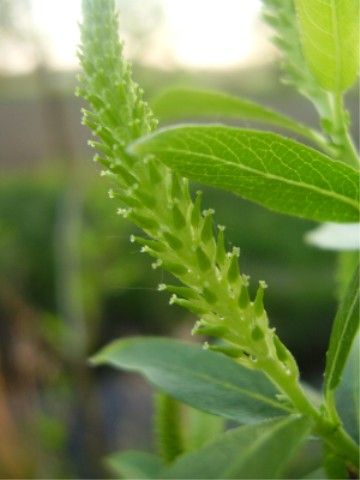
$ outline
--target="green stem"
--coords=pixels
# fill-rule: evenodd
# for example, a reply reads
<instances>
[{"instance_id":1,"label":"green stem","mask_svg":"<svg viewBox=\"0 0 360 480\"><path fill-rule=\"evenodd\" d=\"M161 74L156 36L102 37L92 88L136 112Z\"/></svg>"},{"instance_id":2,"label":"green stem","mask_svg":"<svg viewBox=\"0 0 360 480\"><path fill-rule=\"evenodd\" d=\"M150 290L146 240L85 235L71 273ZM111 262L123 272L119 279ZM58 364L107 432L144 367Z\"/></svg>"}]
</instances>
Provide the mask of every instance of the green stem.
<instances>
[{"instance_id":1,"label":"green stem","mask_svg":"<svg viewBox=\"0 0 360 480\"><path fill-rule=\"evenodd\" d=\"M340 455L356 469L358 468L359 456L359 450L357 445L345 431L336 416L336 421L330 420L312 404L303 390L295 377L289 377L281 363L274 359L269 359L261 362L261 368L277 386L291 401L293 405L298 412L311 417L314 421L314 433L323 439L325 443Z\"/></svg>"},{"instance_id":2,"label":"green stem","mask_svg":"<svg viewBox=\"0 0 360 480\"><path fill-rule=\"evenodd\" d=\"M180 404L173 398L162 392L158 392L155 397L155 405L154 428L156 438L157 448L164 461L167 463L171 463L175 458L183 452L183 441L182 437Z\"/></svg>"},{"instance_id":3,"label":"green stem","mask_svg":"<svg viewBox=\"0 0 360 480\"><path fill-rule=\"evenodd\" d=\"M337 154L336 153L333 147L327 142L325 138L321 133L316 130L312 129L308 129L307 132L307 137L310 139L322 149L324 153L328 154L331 157L335 157L333 156Z\"/></svg>"},{"instance_id":4,"label":"green stem","mask_svg":"<svg viewBox=\"0 0 360 480\"><path fill-rule=\"evenodd\" d=\"M334 126L332 136L333 143L339 147L338 158L343 161L357 168L360 166L360 159L350 135L348 128L347 112L343 103L343 94L330 94L330 98L332 114L332 122Z\"/></svg>"}]
</instances>

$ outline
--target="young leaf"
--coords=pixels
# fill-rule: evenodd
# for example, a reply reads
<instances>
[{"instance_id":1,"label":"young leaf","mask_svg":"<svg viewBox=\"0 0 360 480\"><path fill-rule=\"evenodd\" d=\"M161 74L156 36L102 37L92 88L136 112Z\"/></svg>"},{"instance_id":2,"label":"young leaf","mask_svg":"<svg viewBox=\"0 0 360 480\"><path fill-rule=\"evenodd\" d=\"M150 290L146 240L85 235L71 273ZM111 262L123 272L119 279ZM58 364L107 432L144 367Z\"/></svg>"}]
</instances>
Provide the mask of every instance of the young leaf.
<instances>
[{"instance_id":1,"label":"young leaf","mask_svg":"<svg viewBox=\"0 0 360 480\"><path fill-rule=\"evenodd\" d=\"M162 129L135 142L128 148L131 154L155 154L158 159L184 176L208 185L229 190L275 211L318 221L357 222L359 215L359 172L306 146L273 133L219 126L184 126Z\"/></svg>"},{"instance_id":2,"label":"young leaf","mask_svg":"<svg viewBox=\"0 0 360 480\"><path fill-rule=\"evenodd\" d=\"M355 336L359 327L359 265L358 265L348 287L345 295L341 303L335 318L331 334L327 355L325 373L325 382L324 387L326 393L335 390L341 379L341 376Z\"/></svg>"},{"instance_id":3,"label":"young leaf","mask_svg":"<svg viewBox=\"0 0 360 480\"><path fill-rule=\"evenodd\" d=\"M139 479L149 479L158 478L158 474L163 466L160 458L152 454L140 451L130 450L112 454L106 457L105 462L106 466L117 476L114 478Z\"/></svg>"},{"instance_id":4,"label":"young leaf","mask_svg":"<svg viewBox=\"0 0 360 480\"><path fill-rule=\"evenodd\" d=\"M282 127L312 140L314 140L315 135L313 131L304 125L282 114L251 101L245 99L220 92L208 90L201 90L182 88L166 90L154 99L152 103L152 107L155 114L160 120L164 121L176 119L188 119L192 117L204 117L233 118L258 121Z\"/></svg>"},{"instance_id":5,"label":"young leaf","mask_svg":"<svg viewBox=\"0 0 360 480\"><path fill-rule=\"evenodd\" d=\"M324 89L337 92L343 91L352 85L356 78L359 67L359 0L295 0L297 9L304 53L310 68L320 84Z\"/></svg>"},{"instance_id":6,"label":"young leaf","mask_svg":"<svg viewBox=\"0 0 360 480\"><path fill-rule=\"evenodd\" d=\"M310 431L310 421L304 417L291 415L247 426L243 426L233 429L218 437L216 441L197 451L186 454L181 457L171 466L161 472L160 477L168 479L192 479L196 478L217 479L253 479L278 478L284 467Z\"/></svg>"},{"instance_id":7,"label":"young leaf","mask_svg":"<svg viewBox=\"0 0 360 480\"><path fill-rule=\"evenodd\" d=\"M288 413L288 408L275 399L276 390L262 373L248 369L237 364L224 355L204 350L195 345L168 339L158 338L136 338L115 341L92 358L92 363L96 365L108 364L118 368L141 373L154 385L177 399L196 408L244 423L252 423L263 419Z\"/></svg>"}]
</instances>

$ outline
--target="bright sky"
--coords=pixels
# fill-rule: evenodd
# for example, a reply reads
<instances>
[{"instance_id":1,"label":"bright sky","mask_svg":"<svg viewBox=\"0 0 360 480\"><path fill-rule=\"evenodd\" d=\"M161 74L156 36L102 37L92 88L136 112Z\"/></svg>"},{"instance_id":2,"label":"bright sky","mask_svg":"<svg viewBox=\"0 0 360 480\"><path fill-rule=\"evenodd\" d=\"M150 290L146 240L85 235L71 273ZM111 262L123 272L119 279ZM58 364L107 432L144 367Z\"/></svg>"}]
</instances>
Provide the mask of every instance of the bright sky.
<instances>
[{"instance_id":1,"label":"bright sky","mask_svg":"<svg viewBox=\"0 0 360 480\"><path fill-rule=\"evenodd\" d=\"M157 0L163 11L163 18L148 44L143 60L148 63L168 68L175 66L182 66L196 68L222 68L266 62L272 59L273 53L264 27L259 19L260 7L260 0ZM79 42L78 26L81 0L31 0L32 15L36 30L49 47L52 66L59 68L72 68L77 65L76 47ZM29 62L18 53L12 60L13 69L20 70L29 68ZM138 3L140 13L146 15L146 4L153 5L155 0L130 0Z\"/></svg>"}]
</instances>

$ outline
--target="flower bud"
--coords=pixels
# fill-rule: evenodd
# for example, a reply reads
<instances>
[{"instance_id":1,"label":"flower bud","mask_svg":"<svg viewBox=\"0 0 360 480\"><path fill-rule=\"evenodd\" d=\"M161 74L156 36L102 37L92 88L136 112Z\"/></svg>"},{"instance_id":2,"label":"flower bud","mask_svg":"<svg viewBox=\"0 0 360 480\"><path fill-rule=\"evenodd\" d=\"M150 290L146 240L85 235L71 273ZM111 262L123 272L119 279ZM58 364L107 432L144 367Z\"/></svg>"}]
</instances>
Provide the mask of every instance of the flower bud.
<instances>
[{"instance_id":1,"label":"flower bud","mask_svg":"<svg viewBox=\"0 0 360 480\"><path fill-rule=\"evenodd\" d=\"M190 300L185 299L181 298L178 298L176 294L173 294L169 301L170 305L176 304L177 305L187 309L188 310L197 315L201 315L205 313L206 313L206 309Z\"/></svg>"},{"instance_id":2,"label":"flower bud","mask_svg":"<svg viewBox=\"0 0 360 480\"><path fill-rule=\"evenodd\" d=\"M260 327L256 325L252 330L251 332L251 336L254 341L258 341L264 338L264 333Z\"/></svg>"},{"instance_id":3,"label":"flower bud","mask_svg":"<svg viewBox=\"0 0 360 480\"><path fill-rule=\"evenodd\" d=\"M146 238L144 238L137 236L131 235L130 237L130 241L131 243L135 243L135 242L143 246L147 246L152 250L157 253L165 252L166 248L161 242L160 242Z\"/></svg>"},{"instance_id":4,"label":"flower bud","mask_svg":"<svg viewBox=\"0 0 360 480\"><path fill-rule=\"evenodd\" d=\"M186 224L186 220L183 214L177 204L174 204L174 205L172 209L173 223L176 229L182 229Z\"/></svg>"},{"instance_id":5,"label":"flower bud","mask_svg":"<svg viewBox=\"0 0 360 480\"><path fill-rule=\"evenodd\" d=\"M155 185L161 182L162 181L162 177L157 166L154 161L150 161L148 165L148 169L151 183L154 185Z\"/></svg>"},{"instance_id":6,"label":"flower bud","mask_svg":"<svg viewBox=\"0 0 360 480\"><path fill-rule=\"evenodd\" d=\"M268 287L264 281L260 281L259 283L259 287L257 291L254 303L254 312L256 317L260 317L264 312L264 303L263 305L264 289Z\"/></svg>"},{"instance_id":7,"label":"flower bud","mask_svg":"<svg viewBox=\"0 0 360 480\"><path fill-rule=\"evenodd\" d=\"M205 287L202 292L204 298L209 304L213 304L216 303L217 299L217 297L215 293L208 288Z\"/></svg>"},{"instance_id":8,"label":"flower bud","mask_svg":"<svg viewBox=\"0 0 360 480\"><path fill-rule=\"evenodd\" d=\"M131 212L130 218L139 225L143 228L146 229L153 230L158 228L158 223L153 219L137 213Z\"/></svg>"},{"instance_id":9,"label":"flower bud","mask_svg":"<svg viewBox=\"0 0 360 480\"><path fill-rule=\"evenodd\" d=\"M212 351L222 353L232 358L236 358L241 357L243 353L241 349L235 346L228 344L225 344L221 345L211 345L207 348Z\"/></svg>"},{"instance_id":10,"label":"flower bud","mask_svg":"<svg viewBox=\"0 0 360 480\"><path fill-rule=\"evenodd\" d=\"M224 242L224 233L225 227L220 225L218 227L219 232L218 232L216 248L216 261L219 267L220 266L224 263L224 262L226 258L226 252Z\"/></svg>"},{"instance_id":11,"label":"flower bud","mask_svg":"<svg viewBox=\"0 0 360 480\"><path fill-rule=\"evenodd\" d=\"M137 178L124 167L122 165L118 164L112 168L112 172L116 174L118 174L122 177L126 184L130 186L135 184L136 182L137 184Z\"/></svg>"},{"instance_id":12,"label":"flower bud","mask_svg":"<svg viewBox=\"0 0 360 480\"><path fill-rule=\"evenodd\" d=\"M184 266L180 264L173 262L169 261L165 261L164 260L163 265L166 270L168 270L175 275L180 276L184 275L188 273L188 269Z\"/></svg>"},{"instance_id":13,"label":"flower bud","mask_svg":"<svg viewBox=\"0 0 360 480\"><path fill-rule=\"evenodd\" d=\"M278 358L282 363L288 359L288 353L286 347L285 347L277 336L278 335L274 335L273 337L273 341L276 351Z\"/></svg>"},{"instance_id":14,"label":"flower bud","mask_svg":"<svg viewBox=\"0 0 360 480\"><path fill-rule=\"evenodd\" d=\"M228 330L225 326L221 325L212 325L208 323L203 320L199 320L201 321L196 322L191 332L192 335L196 334L199 335L206 335L220 338L224 336Z\"/></svg>"},{"instance_id":15,"label":"flower bud","mask_svg":"<svg viewBox=\"0 0 360 480\"><path fill-rule=\"evenodd\" d=\"M201 207L202 193L201 191L197 191L195 200L191 214L191 223L194 228L197 228L200 222L201 218Z\"/></svg>"},{"instance_id":16,"label":"flower bud","mask_svg":"<svg viewBox=\"0 0 360 480\"><path fill-rule=\"evenodd\" d=\"M243 309L247 307L248 306L250 301L249 296L248 289L246 285L242 285L238 299L238 303L239 307Z\"/></svg>"},{"instance_id":17,"label":"flower bud","mask_svg":"<svg viewBox=\"0 0 360 480\"><path fill-rule=\"evenodd\" d=\"M158 289L159 291L163 291L165 290L169 292L185 298L186 299L194 299L194 300L199 298L197 294L193 289L186 287L174 285L159 284Z\"/></svg>"},{"instance_id":18,"label":"flower bud","mask_svg":"<svg viewBox=\"0 0 360 480\"><path fill-rule=\"evenodd\" d=\"M152 195L139 189L137 190L136 191L136 196L139 198L143 205L150 209L152 209L156 204L156 200L155 196Z\"/></svg>"},{"instance_id":19,"label":"flower bud","mask_svg":"<svg viewBox=\"0 0 360 480\"><path fill-rule=\"evenodd\" d=\"M200 269L204 272L210 269L211 265L210 259L208 257L202 249L202 248L198 246L195 251L198 264Z\"/></svg>"},{"instance_id":20,"label":"flower bud","mask_svg":"<svg viewBox=\"0 0 360 480\"><path fill-rule=\"evenodd\" d=\"M239 279L239 275L240 275L238 262L239 252L238 250L234 248L230 259L230 264L228 269L227 276L228 281L232 284L236 283Z\"/></svg>"},{"instance_id":21,"label":"flower bud","mask_svg":"<svg viewBox=\"0 0 360 480\"><path fill-rule=\"evenodd\" d=\"M214 212L215 211L210 209L208 210L203 212L204 214L204 221L201 232L201 238L202 242L207 243L213 239L213 223L212 216Z\"/></svg>"},{"instance_id":22,"label":"flower bud","mask_svg":"<svg viewBox=\"0 0 360 480\"><path fill-rule=\"evenodd\" d=\"M173 173L171 177L171 195L173 199L178 199L182 198L181 179L176 173Z\"/></svg>"},{"instance_id":23,"label":"flower bud","mask_svg":"<svg viewBox=\"0 0 360 480\"><path fill-rule=\"evenodd\" d=\"M183 243L174 235L169 232L163 232L163 236L166 241L170 247L174 250L178 250L182 248L183 247Z\"/></svg>"}]
</instances>

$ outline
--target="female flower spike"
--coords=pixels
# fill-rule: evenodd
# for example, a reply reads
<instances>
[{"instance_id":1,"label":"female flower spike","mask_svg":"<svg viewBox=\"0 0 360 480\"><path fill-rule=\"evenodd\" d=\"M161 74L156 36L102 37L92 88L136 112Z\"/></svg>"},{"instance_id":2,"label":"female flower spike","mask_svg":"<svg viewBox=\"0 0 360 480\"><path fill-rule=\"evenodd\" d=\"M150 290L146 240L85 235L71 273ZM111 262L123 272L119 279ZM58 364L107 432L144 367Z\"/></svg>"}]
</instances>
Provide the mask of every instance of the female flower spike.
<instances>
[{"instance_id":1,"label":"female flower spike","mask_svg":"<svg viewBox=\"0 0 360 480\"><path fill-rule=\"evenodd\" d=\"M214 210L201 211L201 192L197 192L194 202L191 198L187 180L174 173L151 156L140 158L128 155L125 147L134 140L156 128L157 122L143 97L143 92L132 79L130 65L123 59L123 47L118 38L118 25L114 0L83 0L84 18L81 33L82 44L79 56L83 71L80 75L77 93L89 103L91 109L83 111L83 123L91 128L97 140L90 143L99 153L94 158L112 178L114 186L109 195L117 205L118 212L145 231L146 237L131 236L131 241L141 245L141 250L154 257L153 268L163 267L172 273L184 286L160 285L158 289L169 291L172 295L169 303L182 306L200 317L192 333L220 338L224 343L208 347L235 358L243 365L268 371L273 364L277 364L279 381L297 380L298 372L294 359L269 326L263 303L264 281L260 283L254 302L250 300L248 290L248 276L241 275L238 261L240 251L237 247L226 253L224 238L224 227L218 226L218 238L214 238L213 223Z\"/></svg>"}]
</instances>

